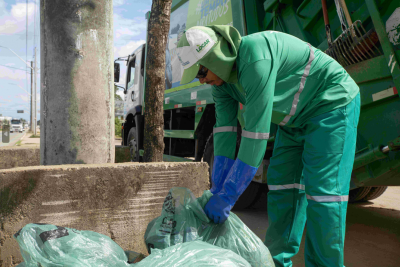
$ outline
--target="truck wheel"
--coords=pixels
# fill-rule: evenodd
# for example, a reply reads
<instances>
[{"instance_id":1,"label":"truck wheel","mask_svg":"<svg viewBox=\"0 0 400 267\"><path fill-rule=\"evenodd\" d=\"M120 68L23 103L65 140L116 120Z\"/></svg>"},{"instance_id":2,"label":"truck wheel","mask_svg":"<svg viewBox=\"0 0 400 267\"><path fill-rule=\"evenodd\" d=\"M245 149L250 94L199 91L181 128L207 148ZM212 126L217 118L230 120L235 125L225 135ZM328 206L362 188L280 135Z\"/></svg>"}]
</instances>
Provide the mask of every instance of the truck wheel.
<instances>
[{"instance_id":1,"label":"truck wheel","mask_svg":"<svg viewBox=\"0 0 400 267\"><path fill-rule=\"evenodd\" d=\"M371 188L372 187L361 187L354 189L350 190L349 195L349 202L356 202L362 200L369 192Z\"/></svg>"},{"instance_id":2,"label":"truck wheel","mask_svg":"<svg viewBox=\"0 0 400 267\"><path fill-rule=\"evenodd\" d=\"M253 205L260 198L262 191L261 189L260 191L261 185L259 183L252 181L243 193L239 198L235 204L233 208L233 210L240 210L245 209Z\"/></svg>"},{"instance_id":3,"label":"truck wheel","mask_svg":"<svg viewBox=\"0 0 400 267\"><path fill-rule=\"evenodd\" d=\"M261 184L252 181L250 184L237 201L233 209L238 210L247 208L257 201L261 194ZM208 163L210 168L209 169L210 188L212 187L212 183L211 179L214 157L213 134L211 134L208 139L206 144L203 156L203 161Z\"/></svg>"},{"instance_id":4,"label":"truck wheel","mask_svg":"<svg viewBox=\"0 0 400 267\"><path fill-rule=\"evenodd\" d=\"M131 159L132 162L138 162L140 161L140 157L137 140L137 134L136 127L132 127L128 133L127 142L130 149Z\"/></svg>"},{"instance_id":5,"label":"truck wheel","mask_svg":"<svg viewBox=\"0 0 400 267\"><path fill-rule=\"evenodd\" d=\"M381 187L371 187L370 191L368 192L366 196L361 199L361 201L367 201L375 199L379 197L386 191L388 187L387 186L383 186Z\"/></svg>"}]
</instances>

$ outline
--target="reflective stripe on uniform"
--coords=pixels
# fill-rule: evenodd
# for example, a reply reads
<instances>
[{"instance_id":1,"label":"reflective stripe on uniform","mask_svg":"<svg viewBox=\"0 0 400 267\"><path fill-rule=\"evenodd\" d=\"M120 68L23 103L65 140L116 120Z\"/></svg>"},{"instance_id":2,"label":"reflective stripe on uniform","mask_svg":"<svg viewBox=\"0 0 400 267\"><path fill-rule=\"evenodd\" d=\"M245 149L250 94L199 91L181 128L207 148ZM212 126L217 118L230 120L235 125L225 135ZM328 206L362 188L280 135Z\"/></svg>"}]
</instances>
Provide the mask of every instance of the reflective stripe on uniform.
<instances>
[{"instance_id":1,"label":"reflective stripe on uniform","mask_svg":"<svg viewBox=\"0 0 400 267\"><path fill-rule=\"evenodd\" d=\"M300 81L300 84L298 92L295 95L293 100L292 105L290 112L279 125L283 126L289 121L292 116L294 116L298 105L300 95L304 88L306 80L309 74L311 66L311 64L314 59L314 52L310 44L308 44L308 45L310 49L310 54L308 62L304 70L304 72Z\"/></svg>"},{"instance_id":2,"label":"reflective stripe on uniform","mask_svg":"<svg viewBox=\"0 0 400 267\"><path fill-rule=\"evenodd\" d=\"M269 133L259 133L251 132L243 130L242 133L242 137L244 137L252 139L269 139Z\"/></svg>"},{"instance_id":3,"label":"reflective stripe on uniform","mask_svg":"<svg viewBox=\"0 0 400 267\"><path fill-rule=\"evenodd\" d=\"M213 129L213 134L219 133L222 132L237 132L237 127L233 126L224 126L222 127L218 127Z\"/></svg>"},{"instance_id":4,"label":"reflective stripe on uniform","mask_svg":"<svg viewBox=\"0 0 400 267\"><path fill-rule=\"evenodd\" d=\"M307 199L316 201L317 202L344 202L348 201L348 195L340 196L311 196L307 194Z\"/></svg>"},{"instance_id":5,"label":"reflective stripe on uniform","mask_svg":"<svg viewBox=\"0 0 400 267\"><path fill-rule=\"evenodd\" d=\"M278 185L268 185L269 190L278 190L291 189L296 188L301 190L305 190L305 185L300 184L296 183L294 184Z\"/></svg>"}]
</instances>

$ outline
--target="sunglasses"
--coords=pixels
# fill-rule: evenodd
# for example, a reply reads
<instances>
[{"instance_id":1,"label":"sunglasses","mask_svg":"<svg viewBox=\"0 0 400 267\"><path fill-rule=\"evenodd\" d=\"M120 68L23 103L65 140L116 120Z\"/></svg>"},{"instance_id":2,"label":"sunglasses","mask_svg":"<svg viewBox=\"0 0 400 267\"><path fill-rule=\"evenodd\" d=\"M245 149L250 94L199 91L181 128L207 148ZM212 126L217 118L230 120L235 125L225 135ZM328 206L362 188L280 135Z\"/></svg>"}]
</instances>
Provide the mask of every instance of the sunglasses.
<instances>
[{"instance_id":1,"label":"sunglasses","mask_svg":"<svg viewBox=\"0 0 400 267\"><path fill-rule=\"evenodd\" d=\"M205 78L207 76L208 70L206 67L202 66L199 70L195 78L199 79L201 78Z\"/></svg>"}]
</instances>

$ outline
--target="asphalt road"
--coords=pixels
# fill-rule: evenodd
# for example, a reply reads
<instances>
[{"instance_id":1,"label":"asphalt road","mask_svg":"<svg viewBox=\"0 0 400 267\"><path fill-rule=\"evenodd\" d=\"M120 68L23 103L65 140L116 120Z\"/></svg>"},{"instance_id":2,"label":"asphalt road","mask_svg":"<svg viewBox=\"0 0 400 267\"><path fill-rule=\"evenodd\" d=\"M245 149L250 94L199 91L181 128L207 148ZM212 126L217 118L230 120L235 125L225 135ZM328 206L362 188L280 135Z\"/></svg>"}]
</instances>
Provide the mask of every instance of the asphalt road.
<instances>
[{"instance_id":1,"label":"asphalt road","mask_svg":"<svg viewBox=\"0 0 400 267\"><path fill-rule=\"evenodd\" d=\"M380 197L371 201L359 203L349 204L348 208L346 233L345 242L345 267L400 267L400 187L389 187L387 191ZM252 208L242 211L234 211L247 225L251 229L263 240L268 226L267 206L266 208L267 199L265 193L261 198ZM294 267L304 267L304 234L299 253L292 259Z\"/></svg>"},{"instance_id":2,"label":"asphalt road","mask_svg":"<svg viewBox=\"0 0 400 267\"><path fill-rule=\"evenodd\" d=\"M10 146L14 146L16 142L17 142L24 136L25 132L21 133L13 132L14 133L10 133L10 137L9 141L11 142L7 143L3 143L2 137L0 137L0 147ZM0 135L2 135L2 133L0 130Z\"/></svg>"}]
</instances>

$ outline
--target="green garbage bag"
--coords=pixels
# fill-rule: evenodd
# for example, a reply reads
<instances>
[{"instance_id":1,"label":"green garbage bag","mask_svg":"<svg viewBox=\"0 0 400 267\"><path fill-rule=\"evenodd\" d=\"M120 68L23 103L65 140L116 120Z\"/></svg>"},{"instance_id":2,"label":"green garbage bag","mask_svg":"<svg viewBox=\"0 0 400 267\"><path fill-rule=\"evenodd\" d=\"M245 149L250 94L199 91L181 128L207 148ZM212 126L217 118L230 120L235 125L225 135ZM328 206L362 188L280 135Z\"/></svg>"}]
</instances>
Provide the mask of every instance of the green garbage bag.
<instances>
[{"instance_id":1,"label":"green garbage bag","mask_svg":"<svg viewBox=\"0 0 400 267\"><path fill-rule=\"evenodd\" d=\"M123 249L107 236L91 231L84 231L47 224L27 224L13 236L18 242L25 265L20 266L32 267L43 266L43 267L66 266L86 266L84 267L115 266L119 267L132 265L128 264L128 259Z\"/></svg>"},{"instance_id":2,"label":"green garbage bag","mask_svg":"<svg viewBox=\"0 0 400 267\"><path fill-rule=\"evenodd\" d=\"M161 250L159 249L152 249L150 255L141 261L131 265L135 267L201 267L205 266L210 267L214 266L223 267L249 267L251 266L245 259L229 250L220 248L199 240L190 242L178 244Z\"/></svg>"},{"instance_id":3,"label":"green garbage bag","mask_svg":"<svg viewBox=\"0 0 400 267\"><path fill-rule=\"evenodd\" d=\"M163 249L172 246L196 240L200 240L219 247L230 250L241 256L254 267L260 266L271 267L275 266L269 250L264 244L232 211L226 222L222 224L216 224L209 220L204 211L204 207L213 194L207 189L200 198L196 199L189 189L180 187L175 187L170 190L164 202L161 215L148 224L144 238L150 254L152 248Z\"/></svg>"}]
</instances>

